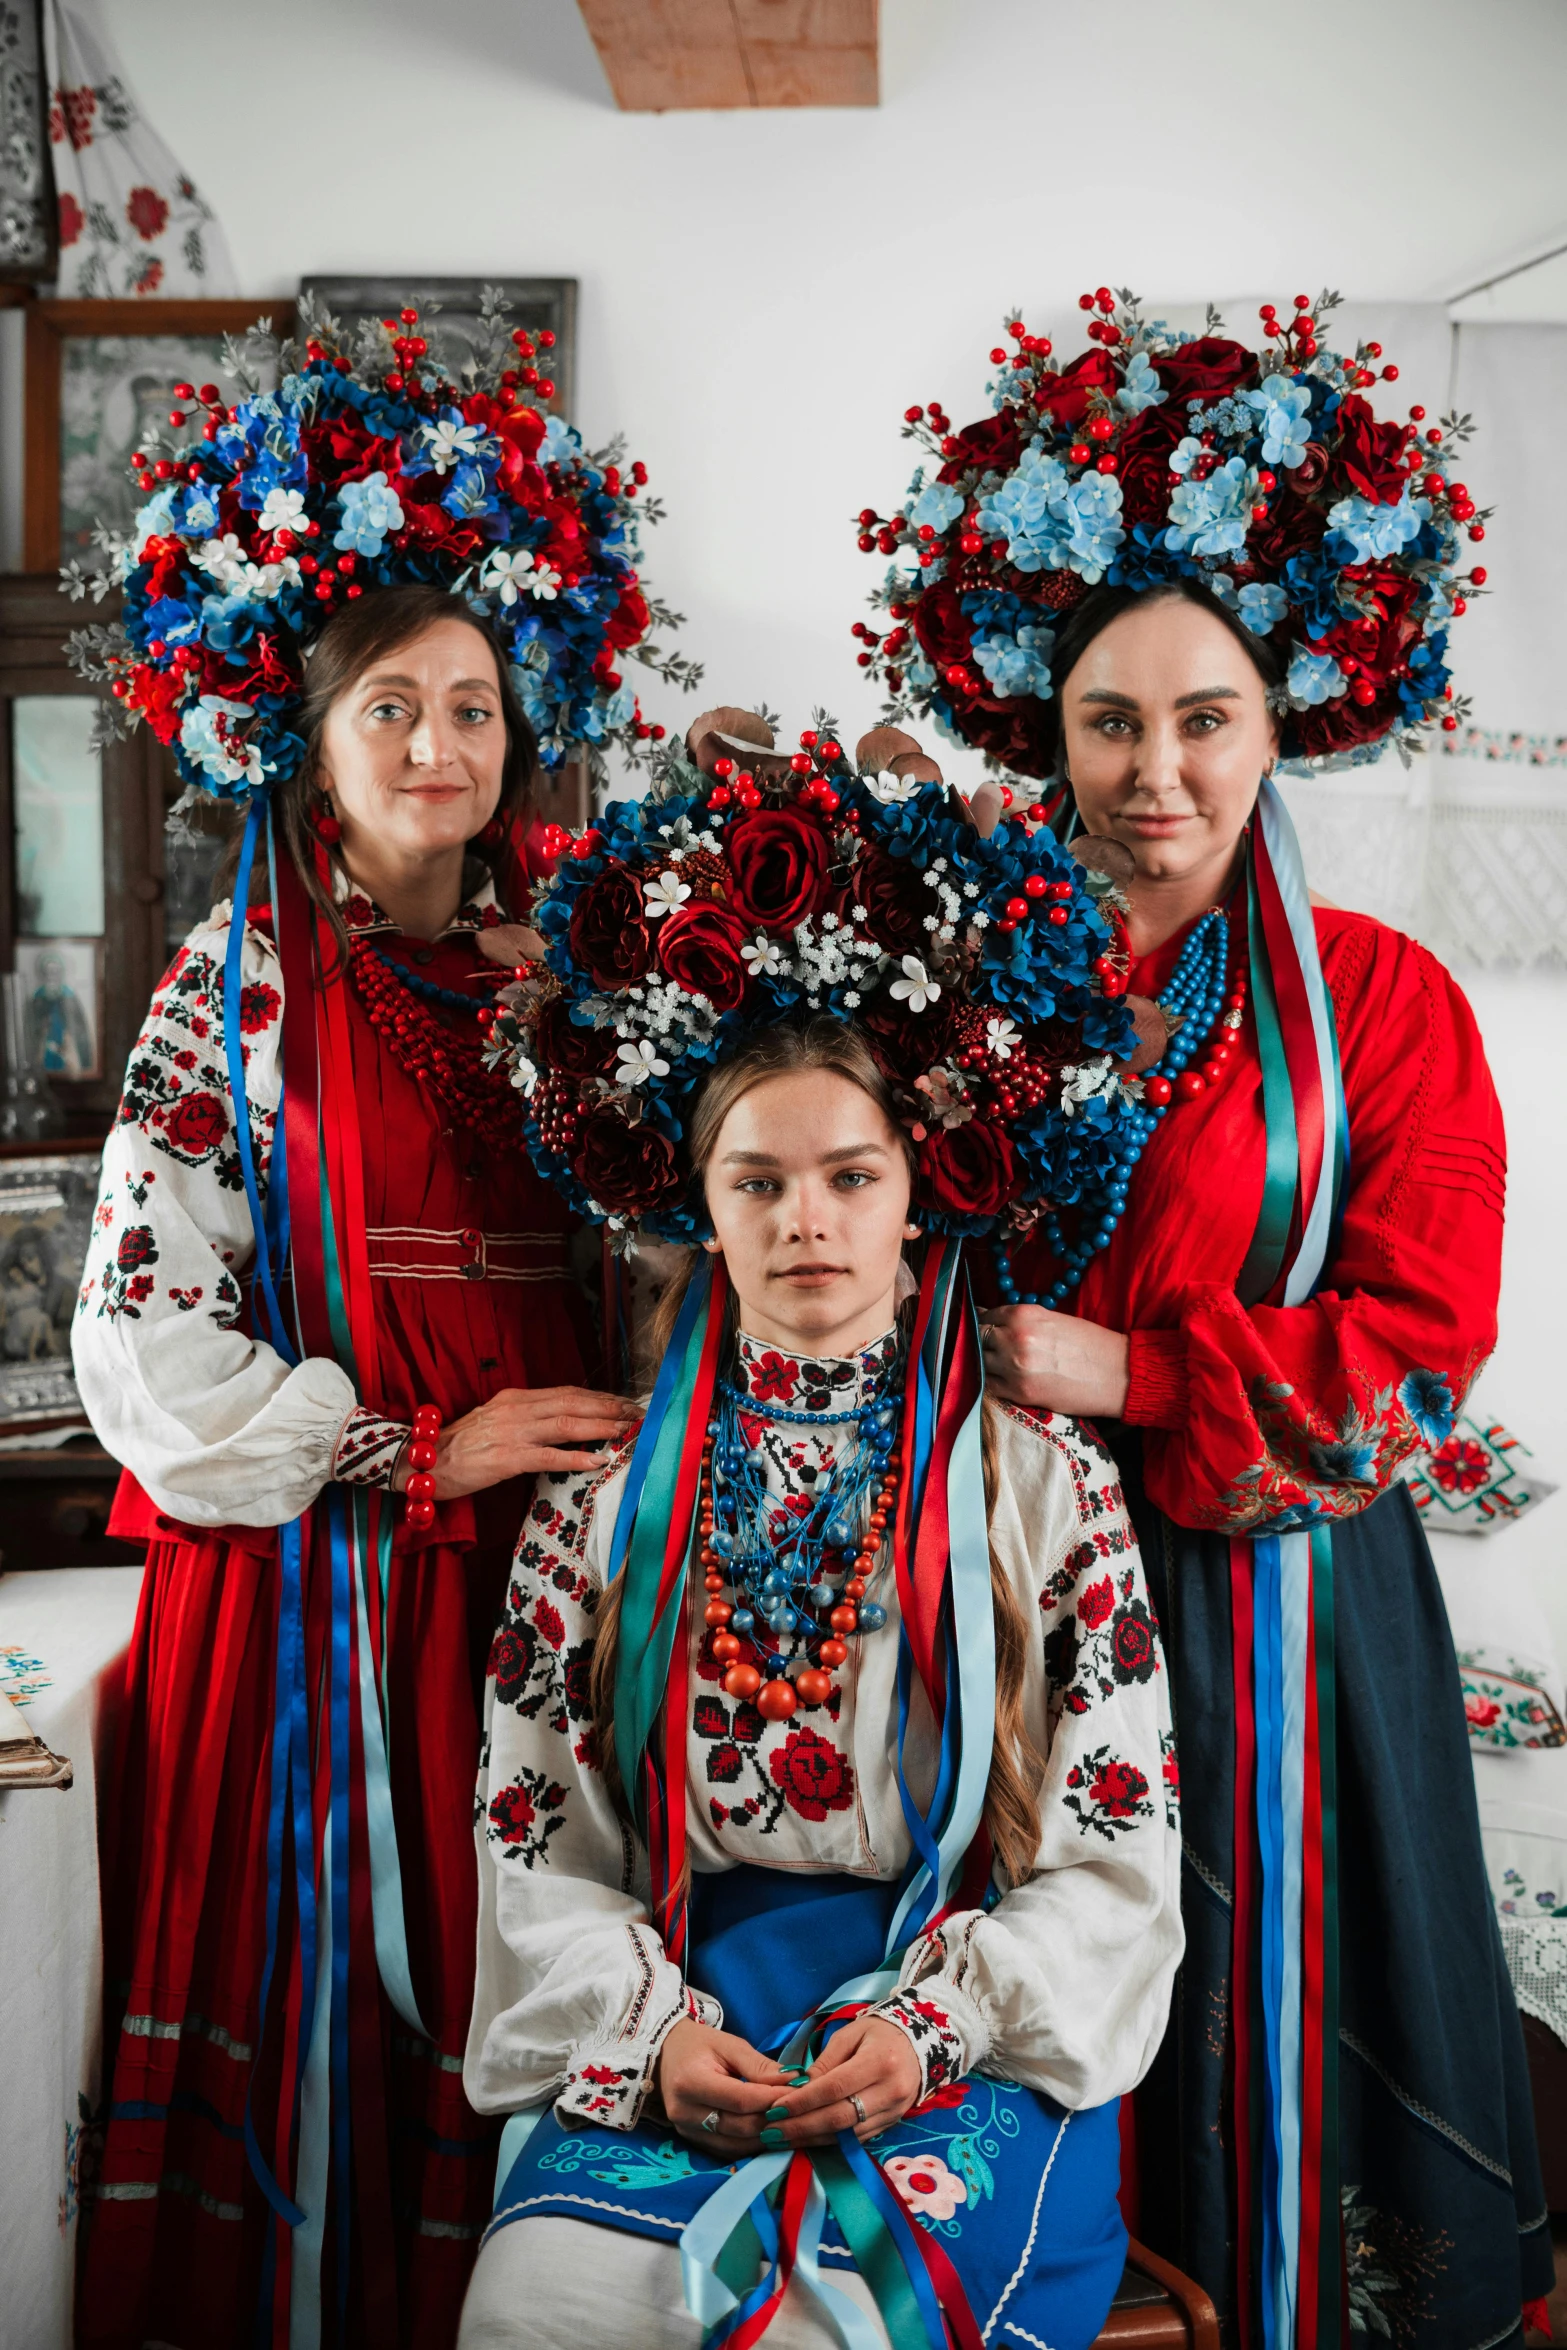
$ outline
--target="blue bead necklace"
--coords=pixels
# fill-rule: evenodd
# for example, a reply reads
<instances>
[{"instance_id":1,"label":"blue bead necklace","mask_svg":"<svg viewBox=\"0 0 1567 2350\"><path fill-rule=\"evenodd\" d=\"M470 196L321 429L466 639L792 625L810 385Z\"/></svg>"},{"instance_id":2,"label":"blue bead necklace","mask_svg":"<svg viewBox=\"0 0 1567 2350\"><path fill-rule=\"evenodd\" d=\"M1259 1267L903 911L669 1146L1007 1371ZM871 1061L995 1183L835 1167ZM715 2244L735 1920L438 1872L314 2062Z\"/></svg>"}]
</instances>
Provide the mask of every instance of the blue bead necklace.
<instances>
[{"instance_id":1,"label":"blue bead necklace","mask_svg":"<svg viewBox=\"0 0 1567 2350\"><path fill-rule=\"evenodd\" d=\"M709 1597L706 1610L716 1660L727 1665L724 1689L738 1698L757 1696L768 1718L785 1718L799 1702L821 1704L832 1693L831 1671L844 1661L848 1636L881 1629L887 1610L864 1595L897 1484L896 1460L902 1416L901 1379L896 1373L853 1409L840 1414L795 1412L756 1402L727 1381L720 1385L714 1419L710 1422L712 1525L703 1553ZM826 1480L777 1539L770 1528L781 1504L768 1485L763 1435L751 1443L741 1414L794 1424L854 1430ZM757 1665L735 1661L747 1640L757 1656Z\"/></svg>"},{"instance_id":2,"label":"blue bead necklace","mask_svg":"<svg viewBox=\"0 0 1567 2350\"><path fill-rule=\"evenodd\" d=\"M1019 1293L1007 1256L998 1244L995 1260L998 1286L1003 1302L1060 1307L1081 1282L1094 1256L1108 1245L1124 1212L1134 1170L1161 1121L1175 1103L1198 1097L1223 1069L1244 1015L1244 967L1235 987L1227 991L1230 933L1224 911L1214 908L1200 921L1187 940L1158 1004L1166 1016L1178 1022L1159 1061L1143 1073L1143 1096L1122 1123L1113 1142L1111 1167L1092 1192L1084 1191L1076 1240L1069 1241L1054 1210L1047 1213L1041 1227L1043 1239L1063 1271L1045 1292ZM1216 1058L1206 1062L1210 1075L1190 1066L1203 1059L1222 1021L1226 1032Z\"/></svg>"}]
</instances>

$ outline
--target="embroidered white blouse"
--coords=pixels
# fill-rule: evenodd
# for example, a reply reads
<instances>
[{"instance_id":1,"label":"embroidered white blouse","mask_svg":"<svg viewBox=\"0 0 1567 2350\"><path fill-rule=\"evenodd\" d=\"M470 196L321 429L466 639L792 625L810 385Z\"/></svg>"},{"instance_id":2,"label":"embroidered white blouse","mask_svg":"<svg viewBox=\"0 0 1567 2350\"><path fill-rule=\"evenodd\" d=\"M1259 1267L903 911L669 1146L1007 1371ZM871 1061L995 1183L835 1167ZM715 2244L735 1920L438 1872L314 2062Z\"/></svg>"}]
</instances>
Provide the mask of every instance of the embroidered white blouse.
<instances>
[{"instance_id":1,"label":"embroidered white blouse","mask_svg":"<svg viewBox=\"0 0 1567 2350\"><path fill-rule=\"evenodd\" d=\"M977 2068L1046 2092L1070 2108L1098 2105L1135 2085L1157 2052L1180 1952L1178 1792L1166 1674L1115 1466L1090 1430L1069 1420L1003 1408L997 1417L1001 1477L991 1542L1035 1635L1025 1669L1026 1714L1046 1762L1034 1875L986 1912L959 1912L910 1948L885 2013L911 2035L928 2090ZM716 2002L689 1989L651 1926L647 1852L614 1814L598 1763L588 1692L595 1616L630 1447L599 1478L544 1477L523 1529L490 1662L476 1820L480 1889L477 1984L463 2080L477 2110L508 2113L551 2098L562 2120L630 2128L642 2110L664 2035L686 2015L720 2023ZM776 1724L725 1694L700 1621L693 1626L688 1817L692 1867L706 1873L741 1863L896 1880L911 1851L896 1780L898 1605L888 1546L870 1588L889 1613L886 1628L852 1640L835 1699ZM763 1438L769 1485L783 1504L828 1473L866 1380L880 1374L886 1341L851 1360L802 1359L741 1338L739 1368ZM935 1725L917 1692L904 1753L916 1797L929 1801L937 1754Z\"/></svg>"},{"instance_id":2,"label":"embroidered white blouse","mask_svg":"<svg viewBox=\"0 0 1567 2350\"><path fill-rule=\"evenodd\" d=\"M273 1526L298 1516L330 1481L385 1483L409 1429L359 1406L352 1382L335 1360L312 1356L294 1367L240 1327L240 1278L255 1254L223 1042L223 974L231 908L223 902L192 932L157 990L128 1066L119 1115L105 1145L99 1199L73 1327L73 1360L84 1408L107 1450L131 1470L160 1510L190 1524ZM280 1089L283 974L270 934L247 922L242 945L242 1043L253 1154L264 1198ZM488 881L449 927L471 931L497 918ZM395 928L367 899L354 897L345 908L356 932Z\"/></svg>"}]
</instances>

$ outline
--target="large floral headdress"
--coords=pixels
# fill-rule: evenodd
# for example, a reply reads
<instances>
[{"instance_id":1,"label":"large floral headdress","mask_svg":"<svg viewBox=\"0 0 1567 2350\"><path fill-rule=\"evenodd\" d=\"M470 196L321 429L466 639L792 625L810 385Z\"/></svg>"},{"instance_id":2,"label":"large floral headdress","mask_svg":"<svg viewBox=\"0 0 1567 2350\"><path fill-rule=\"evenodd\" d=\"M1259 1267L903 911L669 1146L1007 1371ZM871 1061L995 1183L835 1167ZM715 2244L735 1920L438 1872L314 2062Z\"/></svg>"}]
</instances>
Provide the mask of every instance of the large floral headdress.
<instances>
[{"instance_id":1,"label":"large floral headdress","mask_svg":"<svg viewBox=\"0 0 1567 2350\"><path fill-rule=\"evenodd\" d=\"M1022 775L1045 776L1053 765L1052 656L1061 620L1099 582L1142 591L1179 577L1200 580L1278 653L1285 680L1278 698L1285 758L1361 760L1436 723L1455 731L1466 705L1454 698L1447 665L1448 629L1486 573L1460 574L1461 531L1483 540L1485 516L1452 473L1453 451L1469 434L1466 417L1428 425L1418 404L1404 423L1378 421L1364 393L1399 374L1373 342L1344 358L1320 341L1320 322L1340 297L1298 298L1285 318L1264 304L1261 352L1224 337L1216 313L1199 339L1142 320L1136 297L1102 288L1081 298L1093 347L1063 367L1017 316L1007 322L1014 349L992 350L991 415L957 432L938 402L905 411L905 430L935 462L918 470L900 510L885 519L870 507L859 515L860 548L899 558L875 601L893 623L885 632L857 622L862 664L890 687L889 718L926 714Z\"/></svg>"},{"instance_id":2,"label":"large floral headdress","mask_svg":"<svg viewBox=\"0 0 1567 2350\"><path fill-rule=\"evenodd\" d=\"M1033 809L983 835L911 736L879 728L848 758L823 714L791 753L776 749L771 724L751 712L722 708L695 722L683 749L663 755L646 799L613 805L573 843L535 897L533 918L547 943L543 963L504 992L491 1035L524 1098L527 1139L536 1164L582 1215L688 1242L708 1229L684 1145L700 1084L757 1029L824 1013L858 1022L891 1082L916 1152L918 1209L931 1227L957 1236L1022 1225L1097 1188L1134 1101L1127 1066L1143 1048L1125 997L1126 958L1110 842L1064 851Z\"/></svg>"},{"instance_id":3,"label":"large floral headdress","mask_svg":"<svg viewBox=\"0 0 1567 2350\"><path fill-rule=\"evenodd\" d=\"M409 311L361 331L350 351L327 314L302 307L300 344L257 331L225 354L241 395L230 403L215 384L177 386L172 428L201 423L201 439L187 446L154 435L134 457L147 498L128 543L104 537L110 568L93 576L71 565L65 583L73 594L123 587L123 619L73 639L78 667L109 686L126 719L144 719L171 749L186 785L228 798L265 788L296 771L305 747L296 727L305 660L331 615L372 588L426 581L456 592L495 626L547 767L583 744L593 757L612 741L634 758L665 731L646 722L622 665L632 659L686 687L701 671L650 642L651 629L680 622L648 595L639 575L638 524L659 519L642 464L623 465L618 446L590 455L572 426L540 408L555 389L546 372L552 335L506 329L504 304L486 295L483 353L454 381ZM259 389L261 366L276 370L277 390Z\"/></svg>"}]
</instances>

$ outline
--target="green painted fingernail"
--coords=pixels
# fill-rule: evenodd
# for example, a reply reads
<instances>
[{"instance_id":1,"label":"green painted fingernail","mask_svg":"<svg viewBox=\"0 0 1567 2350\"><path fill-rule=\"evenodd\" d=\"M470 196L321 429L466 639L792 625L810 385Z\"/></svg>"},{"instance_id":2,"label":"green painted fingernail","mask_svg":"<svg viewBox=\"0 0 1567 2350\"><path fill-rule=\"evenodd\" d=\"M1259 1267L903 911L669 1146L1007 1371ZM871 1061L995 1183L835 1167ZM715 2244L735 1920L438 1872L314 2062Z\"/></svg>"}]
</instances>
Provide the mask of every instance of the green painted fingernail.
<instances>
[{"instance_id":1,"label":"green painted fingernail","mask_svg":"<svg viewBox=\"0 0 1567 2350\"><path fill-rule=\"evenodd\" d=\"M770 2149L781 2149L786 2142L780 2129L764 2127L760 2133L760 2143Z\"/></svg>"},{"instance_id":2,"label":"green painted fingernail","mask_svg":"<svg viewBox=\"0 0 1567 2350\"><path fill-rule=\"evenodd\" d=\"M788 2118L788 2108L782 2104L777 2104L767 2110L764 2116L764 2120L769 2123Z\"/></svg>"}]
</instances>

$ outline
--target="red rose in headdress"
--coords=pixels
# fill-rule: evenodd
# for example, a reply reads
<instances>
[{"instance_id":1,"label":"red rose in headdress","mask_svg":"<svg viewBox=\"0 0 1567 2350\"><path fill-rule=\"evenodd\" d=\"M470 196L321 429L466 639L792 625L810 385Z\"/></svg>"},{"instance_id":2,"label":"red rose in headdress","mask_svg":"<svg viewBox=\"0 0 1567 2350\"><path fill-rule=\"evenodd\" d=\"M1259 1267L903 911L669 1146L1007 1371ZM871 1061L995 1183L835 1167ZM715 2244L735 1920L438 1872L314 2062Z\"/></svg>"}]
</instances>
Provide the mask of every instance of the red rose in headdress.
<instances>
[{"instance_id":1,"label":"red rose in headdress","mask_svg":"<svg viewBox=\"0 0 1567 2350\"><path fill-rule=\"evenodd\" d=\"M970 425L954 437L957 445L938 476L942 482L953 482L974 468L1009 473L1017 466L1021 453L1021 439L1015 414L1009 409Z\"/></svg>"},{"instance_id":2,"label":"red rose in headdress","mask_svg":"<svg viewBox=\"0 0 1567 2350\"><path fill-rule=\"evenodd\" d=\"M1185 402L1198 398L1209 405L1237 390L1247 388L1258 380L1258 357L1246 347L1225 337L1203 336L1164 356L1151 356L1152 369L1169 396L1169 403L1177 406L1185 430Z\"/></svg>"},{"instance_id":3,"label":"red rose in headdress","mask_svg":"<svg viewBox=\"0 0 1567 2350\"><path fill-rule=\"evenodd\" d=\"M1292 556L1316 547L1326 532L1326 515L1321 505L1298 495L1287 478L1271 502L1266 520L1253 524L1248 534L1247 553L1251 561L1266 573L1277 575Z\"/></svg>"},{"instance_id":4,"label":"red rose in headdress","mask_svg":"<svg viewBox=\"0 0 1567 2350\"><path fill-rule=\"evenodd\" d=\"M732 909L714 904L688 904L665 916L656 927L657 958L665 973L687 992L705 995L719 1012L734 1009L744 1000L748 977L740 954L750 935L747 925Z\"/></svg>"},{"instance_id":5,"label":"red rose in headdress","mask_svg":"<svg viewBox=\"0 0 1567 2350\"><path fill-rule=\"evenodd\" d=\"M545 1066L578 1080L607 1073L615 1064L619 1041L613 1028L597 1029L576 1023L570 1017L566 999L555 996L540 1009L534 1029L535 1056Z\"/></svg>"},{"instance_id":6,"label":"red rose in headdress","mask_svg":"<svg viewBox=\"0 0 1567 2350\"><path fill-rule=\"evenodd\" d=\"M1015 1181L1015 1160L1012 1146L1005 1134L977 1119L958 1127L932 1130L918 1147L919 1170L918 1195L926 1205L944 1213L983 1217L997 1214L1012 1194Z\"/></svg>"},{"instance_id":7,"label":"red rose in headdress","mask_svg":"<svg viewBox=\"0 0 1567 2350\"><path fill-rule=\"evenodd\" d=\"M1356 664L1349 674L1367 677L1377 688L1389 684L1421 631L1412 613L1418 584L1413 578L1376 567L1347 567L1341 576L1349 587L1369 596L1371 610L1346 615L1321 639L1313 640L1313 649Z\"/></svg>"},{"instance_id":8,"label":"red rose in headdress","mask_svg":"<svg viewBox=\"0 0 1567 2350\"><path fill-rule=\"evenodd\" d=\"M732 877L731 904L743 920L771 931L787 931L822 908L827 892L829 853L827 836L820 824L791 810L763 810L736 821L727 840L727 855Z\"/></svg>"},{"instance_id":9,"label":"red rose in headdress","mask_svg":"<svg viewBox=\"0 0 1567 2350\"><path fill-rule=\"evenodd\" d=\"M928 589L919 598L912 613L914 630L923 650L940 671L951 665L968 662L972 647L972 629L953 588L943 581Z\"/></svg>"},{"instance_id":10,"label":"red rose in headdress","mask_svg":"<svg viewBox=\"0 0 1567 2350\"><path fill-rule=\"evenodd\" d=\"M1401 455L1406 444L1404 427L1395 423L1379 424L1367 401L1352 393L1343 396L1338 413L1340 440L1336 454L1338 468L1352 490L1375 503L1390 504L1399 500L1407 478Z\"/></svg>"},{"instance_id":11,"label":"red rose in headdress","mask_svg":"<svg viewBox=\"0 0 1567 2350\"><path fill-rule=\"evenodd\" d=\"M1054 707L1032 695L1006 698L980 697L953 705L953 724L964 740L1020 775L1038 778L1052 776L1054 766L1054 737L1051 719L1045 714Z\"/></svg>"},{"instance_id":12,"label":"red rose in headdress","mask_svg":"<svg viewBox=\"0 0 1567 2350\"><path fill-rule=\"evenodd\" d=\"M924 921L938 905L934 892L924 885L924 869L909 858L893 858L869 842L863 848L854 871L852 895L864 909L876 941L898 955L913 953L923 955L929 943Z\"/></svg>"},{"instance_id":13,"label":"red rose in headdress","mask_svg":"<svg viewBox=\"0 0 1567 2350\"><path fill-rule=\"evenodd\" d=\"M610 1212L639 1217L673 1201L683 1189L671 1143L659 1130L645 1123L633 1125L613 1107L603 1107L585 1121L572 1169L591 1197Z\"/></svg>"},{"instance_id":14,"label":"red rose in headdress","mask_svg":"<svg viewBox=\"0 0 1567 2350\"><path fill-rule=\"evenodd\" d=\"M569 954L601 988L616 989L642 978L652 963L652 952L639 884L621 867L612 867L586 888L572 915L568 933Z\"/></svg>"},{"instance_id":15,"label":"red rose in headdress","mask_svg":"<svg viewBox=\"0 0 1567 2350\"><path fill-rule=\"evenodd\" d=\"M1169 459L1186 428L1186 412L1171 401L1136 415L1123 431L1119 449L1119 478L1122 491L1122 518L1128 529L1138 523L1162 523L1167 519L1168 503L1178 479L1170 470Z\"/></svg>"},{"instance_id":16,"label":"red rose in headdress","mask_svg":"<svg viewBox=\"0 0 1567 2350\"><path fill-rule=\"evenodd\" d=\"M1036 406L1050 412L1061 426L1071 426L1081 421L1087 413L1092 393L1113 394L1118 380L1109 354L1098 346L1082 354L1054 377L1044 376L1035 394Z\"/></svg>"},{"instance_id":17,"label":"red rose in headdress","mask_svg":"<svg viewBox=\"0 0 1567 2350\"><path fill-rule=\"evenodd\" d=\"M1367 706L1356 702L1348 695L1290 714L1298 755L1313 757L1340 751L1377 739L1388 731L1401 706L1395 693L1388 689Z\"/></svg>"},{"instance_id":18,"label":"red rose in headdress","mask_svg":"<svg viewBox=\"0 0 1567 2350\"><path fill-rule=\"evenodd\" d=\"M650 626L650 614L644 597L635 585L622 586L616 608L605 623L605 637L608 644L618 649L624 649L638 642Z\"/></svg>"}]
</instances>

